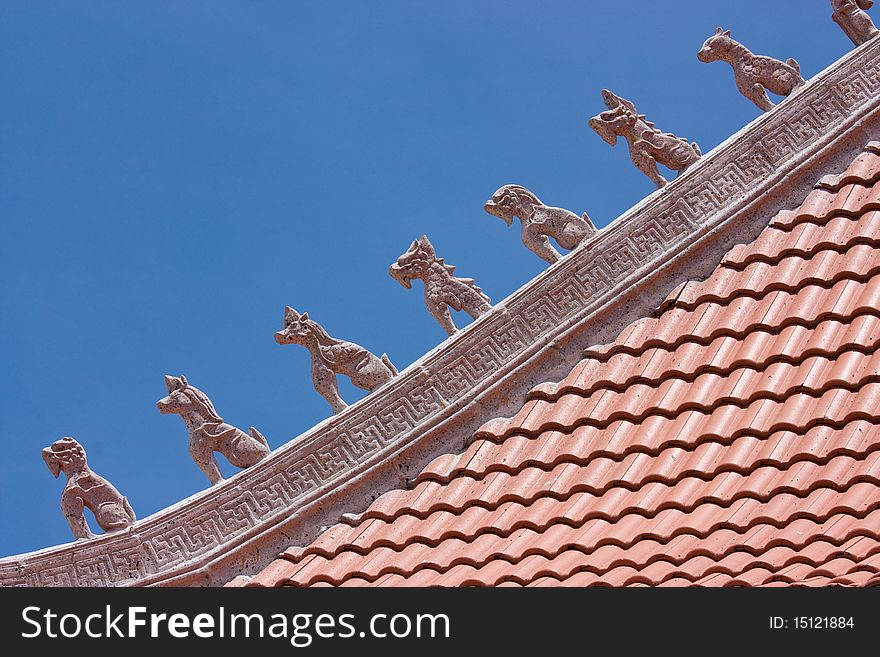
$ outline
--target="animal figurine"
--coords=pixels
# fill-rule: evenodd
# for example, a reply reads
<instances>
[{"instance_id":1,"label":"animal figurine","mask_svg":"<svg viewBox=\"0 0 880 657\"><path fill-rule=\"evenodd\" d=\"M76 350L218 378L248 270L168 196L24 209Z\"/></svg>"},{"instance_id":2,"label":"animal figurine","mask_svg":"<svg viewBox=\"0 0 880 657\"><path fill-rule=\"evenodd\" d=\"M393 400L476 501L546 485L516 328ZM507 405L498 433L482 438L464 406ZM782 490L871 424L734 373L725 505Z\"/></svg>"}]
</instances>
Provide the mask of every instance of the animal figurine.
<instances>
[{"instance_id":1,"label":"animal figurine","mask_svg":"<svg viewBox=\"0 0 880 657\"><path fill-rule=\"evenodd\" d=\"M741 93L764 111L768 111L775 106L767 94L767 90L779 95L786 96L805 83L800 74L800 67L797 61L791 58L784 62L768 57L756 55L731 37L729 30L725 31L718 27L714 35L706 40L697 55L700 61L706 63L717 61L726 61L733 68L736 84Z\"/></svg>"},{"instance_id":2,"label":"animal figurine","mask_svg":"<svg viewBox=\"0 0 880 657\"><path fill-rule=\"evenodd\" d=\"M522 243L539 257L552 264L563 257L551 244L548 238L553 238L563 249L572 250L584 240L598 231L586 213L579 217L575 213L562 208L546 206L529 190L519 185L507 184L498 189L484 206L486 212L501 219L510 227L515 217L520 219L522 227Z\"/></svg>"},{"instance_id":3,"label":"animal figurine","mask_svg":"<svg viewBox=\"0 0 880 657\"><path fill-rule=\"evenodd\" d=\"M305 346L310 351L313 386L329 403L334 413L339 413L347 406L340 396L336 375L341 374L349 377L354 385L365 390L372 391L392 379L398 372L385 353L378 357L359 345L331 337L321 325L309 318L307 312L300 315L297 311L288 306L285 310L284 319L284 328L273 335L279 345L298 344Z\"/></svg>"},{"instance_id":4,"label":"animal figurine","mask_svg":"<svg viewBox=\"0 0 880 657\"><path fill-rule=\"evenodd\" d=\"M491 309L490 300L475 283L473 279L454 277L455 267L445 263L443 259L437 257L433 246L427 237L423 235L411 244L407 252L400 256L389 268L389 274L402 285L408 289L412 288L411 280L422 279L424 284L424 301L429 312L450 336L458 330L451 316L450 308L459 311L465 310L474 320Z\"/></svg>"},{"instance_id":5,"label":"animal figurine","mask_svg":"<svg viewBox=\"0 0 880 657\"><path fill-rule=\"evenodd\" d=\"M252 426L249 435L222 420L205 392L189 384L185 376L178 377L166 375L164 379L169 394L155 403L162 414L179 414L189 430L189 451L195 463L205 474L213 486L223 480L213 452L219 452L235 467L248 468L265 458L271 450L264 436Z\"/></svg>"},{"instance_id":6,"label":"animal figurine","mask_svg":"<svg viewBox=\"0 0 880 657\"><path fill-rule=\"evenodd\" d=\"M130 527L136 520L135 514L127 499L119 493L117 489L105 479L92 471L88 466L84 449L73 437L63 437L42 450L41 456L56 479L62 471L68 479L61 497L61 509L67 520L74 536L78 540L94 537L84 516L84 507L91 510L99 526L106 532L118 531Z\"/></svg>"},{"instance_id":7,"label":"animal figurine","mask_svg":"<svg viewBox=\"0 0 880 657\"><path fill-rule=\"evenodd\" d=\"M831 0L833 12L831 17L843 30L855 45L860 45L875 37L880 32L866 11L873 6L873 0Z\"/></svg>"},{"instance_id":8,"label":"animal figurine","mask_svg":"<svg viewBox=\"0 0 880 657\"><path fill-rule=\"evenodd\" d=\"M699 159L702 153L698 145L669 133L664 133L654 127L654 124L646 119L645 115L639 114L632 102L617 96L607 89L602 91L602 96L608 110L590 119L589 125L600 137L612 146L616 145L618 137L624 137L628 144L632 161L636 167L646 175L659 187L666 185L667 181L658 170L658 163L677 171L683 171Z\"/></svg>"}]
</instances>

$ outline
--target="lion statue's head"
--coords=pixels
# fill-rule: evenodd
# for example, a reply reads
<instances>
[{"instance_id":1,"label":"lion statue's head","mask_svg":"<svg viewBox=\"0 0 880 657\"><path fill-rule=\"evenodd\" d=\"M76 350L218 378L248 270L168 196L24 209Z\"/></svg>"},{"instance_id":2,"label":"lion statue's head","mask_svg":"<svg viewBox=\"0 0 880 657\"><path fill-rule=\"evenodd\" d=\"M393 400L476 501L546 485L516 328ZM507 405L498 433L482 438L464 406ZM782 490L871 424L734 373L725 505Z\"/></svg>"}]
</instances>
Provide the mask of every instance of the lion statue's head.
<instances>
[{"instance_id":1,"label":"lion statue's head","mask_svg":"<svg viewBox=\"0 0 880 657\"><path fill-rule=\"evenodd\" d=\"M222 421L210 400L201 390L190 385L184 375L179 376L165 375L165 383L169 394L155 403L162 414L182 414L188 411L194 411L200 413L206 421Z\"/></svg>"},{"instance_id":2,"label":"lion statue's head","mask_svg":"<svg viewBox=\"0 0 880 657\"><path fill-rule=\"evenodd\" d=\"M56 441L49 446L43 449L41 453L43 458L53 475L57 478L64 469L64 466L74 465L81 467L86 466L86 457L85 452L81 445L73 437L65 437Z\"/></svg>"},{"instance_id":3,"label":"lion statue's head","mask_svg":"<svg viewBox=\"0 0 880 657\"><path fill-rule=\"evenodd\" d=\"M283 329L275 333L274 338L279 345L294 344L305 345L312 335L317 335L321 339L329 339L329 335L320 324L313 320L309 319L308 311L301 314L291 307L287 306L284 313Z\"/></svg>"},{"instance_id":4,"label":"lion statue's head","mask_svg":"<svg viewBox=\"0 0 880 657\"><path fill-rule=\"evenodd\" d=\"M714 62L727 57L734 43L730 30L724 31L722 27L718 27L713 35L706 39L701 49L697 54L697 58L704 63Z\"/></svg>"},{"instance_id":5,"label":"lion statue's head","mask_svg":"<svg viewBox=\"0 0 880 657\"><path fill-rule=\"evenodd\" d=\"M589 126L605 141L613 146L617 143L617 138L630 132L640 118L644 121L644 117L638 114L635 106L632 102L618 96L605 88L601 93L605 104L608 110L590 119ZM646 121L646 125L650 127L651 123Z\"/></svg>"},{"instance_id":6,"label":"lion statue's head","mask_svg":"<svg viewBox=\"0 0 880 657\"><path fill-rule=\"evenodd\" d=\"M505 221L510 226L516 216L522 219L524 214L528 216L530 206L543 205L536 195L521 185L507 184L498 189L493 195L491 199L484 204L484 211Z\"/></svg>"},{"instance_id":7,"label":"lion statue's head","mask_svg":"<svg viewBox=\"0 0 880 657\"><path fill-rule=\"evenodd\" d=\"M874 0L832 0L832 10L839 11L844 9L857 7L862 10L866 11L872 7L874 3Z\"/></svg>"},{"instance_id":8,"label":"lion statue's head","mask_svg":"<svg viewBox=\"0 0 880 657\"><path fill-rule=\"evenodd\" d=\"M432 263L437 262L436 251L427 236L423 235L417 240L412 242L408 250L398 258L396 263L391 265L389 269L389 275L406 288L412 288L411 281L422 277Z\"/></svg>"},{"instance_id":9,"label":"lion statue's head","mask_svg":"<svg viewBox=\"0 0 880 657\"><path fill-rule=\"evenodd\" d=\"M311 330L310 321L307 312L300 314L293 308L288 305L285 309L283 321L283 329L274 334L275 340L280 344L303 344L310 334Z\"/></svg>"}]
</instances>

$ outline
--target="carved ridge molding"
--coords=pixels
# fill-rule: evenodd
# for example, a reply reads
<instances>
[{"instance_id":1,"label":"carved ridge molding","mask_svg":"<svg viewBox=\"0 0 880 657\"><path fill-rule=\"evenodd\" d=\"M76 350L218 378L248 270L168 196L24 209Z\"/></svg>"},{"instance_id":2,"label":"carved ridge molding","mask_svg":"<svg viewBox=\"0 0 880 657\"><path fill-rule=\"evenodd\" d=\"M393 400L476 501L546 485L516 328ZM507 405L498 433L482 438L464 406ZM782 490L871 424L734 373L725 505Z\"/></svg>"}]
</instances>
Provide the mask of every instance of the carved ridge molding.
<instances>
[{"instance_id":1,"label":"carved ridge molding","mask_svg":"<svg viewBox=\"0 0 880 657\"><path fill-rule=\"evenodd\" d=\"M480 391L485 391L566 331L594 316L620 289L633 289L647 267L657 268L731 218L782 180L788 171L809 159L880 106L880 39L874 39L844 56L788 98L699 160L684 174L642 201L466 328L461 330L373 393L282 446L249 469L137 522L127 530L0 560L0 586L98 586L160 583L199 569L227 551L273 528L305 505L330 497L346 482L369 471L406 444L416 443L427 430L463 410Z\"/></svg>"}]
</instances>

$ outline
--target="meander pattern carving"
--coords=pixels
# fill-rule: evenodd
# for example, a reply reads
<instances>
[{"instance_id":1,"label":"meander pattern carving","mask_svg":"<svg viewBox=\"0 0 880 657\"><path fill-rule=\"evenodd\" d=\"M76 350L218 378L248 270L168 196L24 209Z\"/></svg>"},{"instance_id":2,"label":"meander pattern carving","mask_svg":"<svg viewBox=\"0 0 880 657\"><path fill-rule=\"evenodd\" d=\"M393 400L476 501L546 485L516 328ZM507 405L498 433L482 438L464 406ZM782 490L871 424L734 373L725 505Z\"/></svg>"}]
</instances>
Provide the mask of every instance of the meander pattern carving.
<instances>
[{"instance_id":1,"label":"meander pattern carving","mask_svg":"<svg viewBox=\"0 0 880 657\"><path fill-rule=\"evenodd\" d=\"M419 366L409 368L381 391L339 414L332 425L325 425L276 450L261 463L199 495L130 528L76 545L65 545L32 556L22 563L13 558L0 561L0 585L93 586L129 583L183 565L206 554L253 527L304 502L340 473L359 467L382 450L406 436L422 422L451 405L463 404L475 388L490 381L502 368L516 362L533 344L546 342L548 335L642 268L689 239L695 230L723 215L724 206L735 206L737 199L752 192L789 159L808 149L837 124L878 103L880 88L880 39L873 40L825 75L808 83L796 96L763 116L759 142L736 143L700 160L684 178L673 183L656 203L641 206L624 219L632 229L625 231L613 227L575 251L512 298L506 306L492 310Z\"/></svg>"}]
</instances>

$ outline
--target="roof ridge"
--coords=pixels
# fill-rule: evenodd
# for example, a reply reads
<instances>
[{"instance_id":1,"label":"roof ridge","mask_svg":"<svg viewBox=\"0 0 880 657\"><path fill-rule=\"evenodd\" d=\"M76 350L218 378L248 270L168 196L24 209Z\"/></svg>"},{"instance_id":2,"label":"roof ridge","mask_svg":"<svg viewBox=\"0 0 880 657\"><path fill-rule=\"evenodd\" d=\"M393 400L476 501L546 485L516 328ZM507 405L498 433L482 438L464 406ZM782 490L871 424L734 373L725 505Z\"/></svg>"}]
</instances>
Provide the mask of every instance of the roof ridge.
<instances>
[{"instance_id":1,"label":"roof ridge","mask_svg":"<svg viewBox=\"0 0 880 657\"><path fill-rule=\"evenodd\" d=\"M678 287L659 317L630 323L613 344L591 349L559 383L533 387L517 414L485 423L462 453L439 456L420 471L409 488L390 491L376 499L365 512L348 516L307 546L289 549L250 585L476 585L569 583L644 584L740 581L754 583L841 576L858 583L880 572L880 501L880 413L880 267L872 244L819 250L826 239L852 244L855 231L875 241L880 225L872 219L808 229L751 242L774 262L735 270L721 264L701 282ZM854 208L866 195L847 189L832 202ZM798 248L813 255L801 259L790 251Z\"/></svg>"},{"instance_id":2,"label":"roof ridge","mask_svg":"<svg viewBox=\"0 0 880 657\"><path fill-rule=\"evenodd\" d=\"M435 456L448 451L481 424L485 415L497 415L521 401L526 382L560 371L578 354L578 345L610 335L660 301L677 279L691 277L728 250L730 243L757 233L785 199L796 200L814 180L818 168L833 169L830 163L880 131L880 40L875 39L849 52L786 99L700 159L674 181L645 198L598 233L364 399L279 448L256 465L215 486L135 523L129 530L0 560L0 583L65 584L69 585L219 583L237 574L243 551L265 563L277 547L311 539L321 523L336 518L357 499L370 500L376 490L396 486L406 476L399 463L417 470Z\"/></svg>"}]
</instances>

